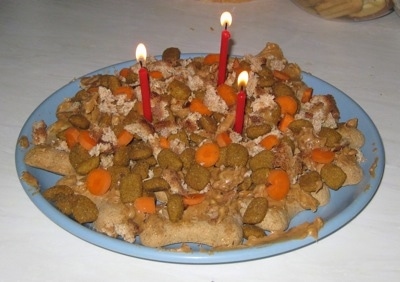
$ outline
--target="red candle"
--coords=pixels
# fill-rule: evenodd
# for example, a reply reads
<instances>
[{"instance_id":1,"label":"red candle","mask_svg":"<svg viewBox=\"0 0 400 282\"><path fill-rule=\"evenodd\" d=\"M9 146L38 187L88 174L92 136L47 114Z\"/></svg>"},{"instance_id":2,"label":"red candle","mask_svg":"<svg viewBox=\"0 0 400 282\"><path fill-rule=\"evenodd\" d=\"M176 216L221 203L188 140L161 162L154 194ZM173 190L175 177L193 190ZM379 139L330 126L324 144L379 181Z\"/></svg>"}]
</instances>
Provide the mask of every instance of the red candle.
<instances>
[{"instance_id":1,"label":"red candle","mask_svg":"<svg viewBox=\"0 0 400 282\"><path fill-rule=\"evenodd\" d=\"M136 58L139 63L140 63L141 67L139 71L139 78L142 98L142 102L143 114L145 118L148 122L152 122L152 117L150 95L151 94L150 90L149 77L147 69L142 65L142 59L144 62L147 56L147 55L145 46L141 43L137 46L136 53Z\"/></svg>"},{"instance_id":2,"label":"red candle","mask_svg":"<svg viewBox=\"0 0 400 282\"><path fill-rule=\"evenodd\" d=\"M248 78L248 72L246 71L242 71L239 75L238 80L238 84L241 89L237 96L236 109L235 121L234 128L235 132L241 134L243 129L246 99L246 93L244 89L247 84Z\"/></svg>"},{"instance_id":3,"label":"red candle","mask_svg":"<svg viewBox=\"0 0 400 282\"><path fill-rule=\"evenodd\" d=\"M231 36L227 28L231 23L232 21L232 17L230 13L228 12L224 12L221 16L221 25L226 27L225 28L221 34L220 56L219 60L218 79L218 85L219 85L225 82L226 76L226 71L228 58L229 44L230 36Z\"/></svg>"}]
</instances>

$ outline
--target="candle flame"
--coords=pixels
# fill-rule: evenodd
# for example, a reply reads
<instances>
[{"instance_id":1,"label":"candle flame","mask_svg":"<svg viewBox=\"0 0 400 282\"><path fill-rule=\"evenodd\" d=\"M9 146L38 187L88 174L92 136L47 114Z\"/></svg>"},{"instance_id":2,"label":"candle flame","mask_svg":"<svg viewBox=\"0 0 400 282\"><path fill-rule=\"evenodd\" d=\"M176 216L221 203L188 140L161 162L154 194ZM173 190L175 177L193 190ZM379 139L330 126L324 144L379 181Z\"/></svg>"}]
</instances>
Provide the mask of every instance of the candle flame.
<instances>
[{"instance_id":1,"label":"candle flame","mask_svg":"<svg viewBox=\"0 0 400 282\"><path fill-rule=\"evenodd\" d=\"M136 49L136 59L138 62L143 61L145 61L147 56L147 53L145 45L143 43L139 43Z\"/></svg>"},{"instance_id":2,"label":"candle flame","mask_svg":"<svg viewBox=\"0 0 400 282\"><path fill-rule=\"evenodd\" d=\"M232 15L228 12L226 11L221 14L221 16L220 21L222 26L230 26L232 22Z\"/></svg>"},{"instance_id":3,"label":"candle flame","mask_svg":"<svg viewBox=\"0 0 400 282\"><path fill-rule=\"evenodd\" d=\"M238 86L241 87L246 87L249 77L249 75L247 71L243 71L239 74L238 79Z\"/></svg>"}]
</instances>

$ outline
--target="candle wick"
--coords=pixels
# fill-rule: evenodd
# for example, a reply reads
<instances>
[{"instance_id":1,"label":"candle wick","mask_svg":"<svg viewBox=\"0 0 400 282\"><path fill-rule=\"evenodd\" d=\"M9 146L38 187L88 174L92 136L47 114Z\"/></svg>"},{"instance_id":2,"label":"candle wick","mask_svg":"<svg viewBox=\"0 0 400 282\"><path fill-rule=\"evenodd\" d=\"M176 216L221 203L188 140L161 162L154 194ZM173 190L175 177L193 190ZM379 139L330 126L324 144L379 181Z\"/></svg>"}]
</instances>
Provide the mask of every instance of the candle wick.
<instances>
[{"instance_id":1,"label":"candle wick","mask_svg":"<svg viewBox=\"0 0 400 282\"><path fill-rule=\"evenodd\" d=\"M141 60L139 62L141 69L143 66L143 64Z\"/></svg>"},{"instance_id":2,"label":"candle wick","mask_svg":"<svg viewBox=\"0 0 400 282\"><path fill-rule=\"evenodd\" d=\"M225 23L225 30L227 30L228 24L229 23Z\"/></svg>"}]
</instances>

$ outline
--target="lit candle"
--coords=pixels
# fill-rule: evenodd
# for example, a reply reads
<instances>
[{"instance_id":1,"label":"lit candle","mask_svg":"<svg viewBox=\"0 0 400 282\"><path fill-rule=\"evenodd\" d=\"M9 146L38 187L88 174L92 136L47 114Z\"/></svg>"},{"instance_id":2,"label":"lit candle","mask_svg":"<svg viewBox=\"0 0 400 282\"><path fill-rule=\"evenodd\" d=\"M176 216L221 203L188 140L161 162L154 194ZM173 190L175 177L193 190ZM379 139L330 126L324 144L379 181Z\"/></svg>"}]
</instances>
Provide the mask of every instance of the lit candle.
<instances>
[{"instance_id":1,"label":"lit candle","mask_svg":"<svg viewBox=\"0 0 400 282\"><path fill-rule=\"evenodd\" d=\"M145 47L143 43L138 44L138 45L136 49L136 58L139 63L140 63L139 78L141 90L142 100L143 114L146 120L150 122L152 122L152 116L150 100L150 91L149 78L147 69L143 66L143 62L145 62L147 56L147 52Z\"/></svg>"},{"instance_id":2,"label":"lit candle","mask_svg":"<svg viewBox=\"0 0 400 282\"><path fill-rule=\"evenodd\" d=\"M226 76L226 72L228 56L229 46L229 40L231 35L227 29L227 27L231 25L232 19L232 15L228 12L224 12L221 16L220 21L222 26L224 26L224 29L221 34L220 56L219 60L218 81L218 85L222 84L225 82Z\"/></svg>"},{"instance_id":3,"label":"lit candle","mask_svg":"<svg viewBox=\"0 0 400 282\"><path fill-rule=\"evenodd\" d=\"M238 79L238 85L240 89L240 90L237 96L236 111L234 129L237 133L241 134L243 129L244 122L244 118L246 99L246 93L245 88L247 84L248 80L248 73L247 71L243 71L239 74Z\"/></svg>"}]
</instances>

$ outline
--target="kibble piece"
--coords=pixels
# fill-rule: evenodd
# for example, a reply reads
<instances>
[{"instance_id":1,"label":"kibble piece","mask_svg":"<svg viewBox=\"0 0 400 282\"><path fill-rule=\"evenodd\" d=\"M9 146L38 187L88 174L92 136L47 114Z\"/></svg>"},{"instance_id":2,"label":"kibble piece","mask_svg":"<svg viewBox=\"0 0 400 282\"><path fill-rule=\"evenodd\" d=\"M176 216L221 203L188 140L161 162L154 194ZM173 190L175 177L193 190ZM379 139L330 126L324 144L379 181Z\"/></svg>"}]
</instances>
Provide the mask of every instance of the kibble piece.
<instances>
[{"instance_id":1,"label":"kibble piece","mask_svg":"<svg viewBox=\"0 0 400 282\"><path fill-rule=\"evenodd\" d=\"M267 180L267 177L269 170L268 168L260 168L256 170L251 174L251 179L252 183L257 185L258 184L265 184Z\"/></svg>"},{"instance_id":2,"label":"kibble piece","mask_svg":"<svg viewBox=\"0 0 400 282\"><path fill-rule=\"evenodd\" d=\"M339 190L337 189L341 188L347 177L347 176L343 170L338 166L332 163L328 163L330 164L326 164L322 167L320 172L322 180L324 181L327 186L334 190Z\"/></svg>"},{"instance_id":3,"label":"kibble piece","mask_svg":"<svg viewBox=\"0 0 400 282\"><path fill-rule=\"evenodd\" d=\"M74 194L74 190L70 187L66 185L56 185L49 188L42 192L43 197L49 201L53 201L59 197L60 195L63 196L67 196L72 195Z\"/></svg>"},{"instance_id":4,"label":"kibble piece","mask_svg":"<svg viewBox=\"0 0 400 282\"><path fill-rule=\"evenodd\" d=\"M181 53L179 49L175 47L169 47L163 51L162 58L163 61L168 63L172 65L172 66L176 66L180 58Z\"/></svg>"},{"instance_id":5,"label":"kibble piece","mask_svg":"<svg viewBox=\"0 0 400 282\"><path fill-rule=\"evenodd\" d=\"M277 82L279 83L275 83L272 88L273 88L273 92L276 97L283 96L290 96L295 97L295 94L293 90L289 86L282 82Z\"/></svg>"},{"instance_id":6,"label":"kibble piece","mask_svg":"<svg viewBox=\"0 0 400 282\"><path fill-rule=\"evenodd\" d=\"M117 166L128 166L130 160L129 156L129 152L130 148L126 146L121 146L116 148L114 155L113 164Z\"/></svg>"},{"instance_id":7,"label":"kibble piece","mask_svg":"<svg viewBox=\"0 0 400 282\"><path fill-rule=\"evenodd\" d=\"M190 141L195 142L193 143L199 144L203 142L205 138L206 137L204 137L199 134L195 133L191 133L189 137Z\"/></svg>"},{"instance_id":8,"label":"kibble piece","mask_svg":"<svg viewBox=\"0 0 400 282\"><path fill-rule=\"evenodd\" d=\"M326 139L326 144L324 144L328 147L334 147L334 146L339 144L342 138L342 135L337 131L335 129L326 127L322 127L319 133L317 134L321 137L327 138Z\"/></svg>"},{"instance_id":9,"label":"kibble piece","mask_svg":"<svg viewBox=\"0 0 400 282\"><path fill-rule=\"evenodd\" d=\"M167 90L171 96L179 100L187 100L189 97L191 93L191 91L189 87L184 83L176 79L175 79L168 85Z\"/></svg>"},{"instance_id":10,"label":"kibble piece","mask_svg":"<svg viewBox=\"0 0 400 282\"><path fill-rule=\"evenodd\" d=\"M160 177L153 177L153 178L146 180L143 183L143 187L144 191L149 192L154 192L165 191L169 189L169 185L167 181Z\"/></svg>"},{"instance_id":11,"label":"kibble piece","mask_svg":"<svg viewBox=\"0 0 400 282\"><path fill-rule=\"evenodd\" d=\"M261 238L265 236L266 236L265 231L261 228L257 226L253 225L249 225L245 224L247 225L243 225L243 236L245 239L249 239L250 237Z\"/></svg>"},{"instance_id":12,"label":"kibble piece","mask_svg":"<svg viewBox=\"0 0 400 282\"><path fill-rule=\"evenodd\" d=\"M189 144L189 140L187 135L185 131L178 131L177 133L171 134L168 138L168 139L170 142L174 142L175 139L177 139L181 142L188 146Z\"/></svg>"},{"instance_id":13,"label":"kibble piece","mask_svg":"<svg viewBox=\"0 0 400 282\"><path fill-rule=\"evenodd\" d=\"M283 71L287 74L289 75L291 80L301 80L301 69L297 64L293 63L288 63L285 67Z\"/></svg>"},{"instance_id":14,"label":"kibble piece","mask_svg":"<svg viewBox=\"0 0 400 282\"><path fill-rule=\"evenodd\" d=\"M210 171L206 168L196 163L193 163L192 165L185 176L185 181L191 188L195 190L200 191L205 188L208 183L209 183L211 176L211 175Z\"/></svg>"},{"instance_id":15,"label":"kibble piece","mask_svg":"<svg viewBox=\"0 0 400 282\"><path fill-rule=\"evenodd\" d=\"M183 168L188 169L194 161L195 157L195 150L192 148L187 148L180 154L180 158L182 162L183 166Z\"/></svg>"},{"instance_id":16,"label":"kibble piece","mask_svg":"<svg viewBox=\"0 0 400 282\"><path fill-rule=\"evenodd\" d=\"M274 158L275 158L273 153L271 151L267 150L263 150L257 154L249 160L249 166L251 170L255 171L261 168L272 168L273 166Z\"/></svg>"},{"instance_id":17,"label":"kibble piece","mask_svg":"<svg viewBox=\"0 0 400 282\"><path fill-rule=\"evenodd\" d=\"M157 157L158 162L161 168L171 169L176 171L180 171L182 168L183 164L178 154L177 154L170 149L162 149L159 153Z\"/></svg>"},{"instance_id":18,"label":"kibble piece","mask_svg":"<svg viewBox=\"0 0 400 282\"><path fill-rule=\"evenodd\" d=\"M81 175L85 175L89 173L92 170L98 167L100 163L100 157L98 156L92 156L94 157L90 157L90 158L83 161L76 166L76 172Z\"/></svg>"},{"instance_id":19,"label":"kibble piece","mask_svg":"<svg viewBox=\"0 0 400 282\"><path fill-rule=\"evenodd\" d=\"M271 125L267 124L259 124L261 125L256 125L250 126L246 128L246 134L248 138L253 139L266 134L271 131L272 128Z\"/></svg>"},{"instance_id":20,"label":"kibble piece","mask_svg":"<svg viewBox=\"0 0 400 282\"><path fill-rule=\"evenodd\" d=\"M72 147L69 154L69 160L72 166L75 170L79 167L79 164L86 160L90 158L88 151L78 144Z\"/></svg>"},{"instance_id":21,"label":"kibble piece","mask_svg":"<svg viewBox=\"0 0 400 282\"><path fill-rule=\"evenodd\" d=\"M138 142L131 146L130 145L130 150L129 155L130 159L135 160L141 160L146 159L152 156L153 154L152 148L147 144L143 142Z\"/></svg>"},{"instance_id":22,"label":"kibble piece","mask_svg":"<svg viewBox=\"0 0 400 282\"><path fill-rule=\"evenodd\" d=\"M313 127L312 123L308 120L302 119L297 119L299 120L295 120L289 124L288 128L294 133L300 133L303 128L313 128Z\"/></svg>"},{"instance_id":23,"label":"kibble piece","mask_svg":"<svg viewBox=\"0 0 400 282\"><path fill-rule=\"evenodd\" d=\"M264 197L256 197L251 201L243 215L243 223L248 224L256 224L261 222L264 218L267 212L268 208L268 200Z\"/></svg>"},{"instance_id":24,"label":"kibble piece","mask_svg":"<svg viewBox=\"0 0 400 282\"><path fill-rule=\"evenodd\" d=\"M258 86L261 87L270 87L275 83L275 79L274 78L273 73L267 66L263 65L261 70L258 72L256 73L259 75Z\"/></svg>"},{"instance_id":25,"label":"kibble piece","mask_svg":"<svg viewBox=\"0 0 400 282\"><path fill-rule=\"evenodd\" d=\"M113 91L117 88L121 86L121 83L117 76L111 75L110 75L106 78L108 78L108 88L112 91Z\"/></svg>"},{"instance_id":26,"label":"kibble piece","mask_svg":"<svg viewBox=\"0 0 400 282\"><path fill-rule=\"evenodd\" d=\"M120 194L121 202L126 203L132 203L138 198L142 196L143 192L142 179L140 175L135 173L131 173L121 178L120 187Z\"/></svg>"},{"instance_id":27,"label":"kibble piece","mask_svg":"<svg viewBox=\"0 0 400 282\"><path fill-rule=\"evenodd\" d=\"M242 145L237 143L231 143L225 148L227 148L226 157L226 162L228 166L235 167L242 167L246 166L249 156L248 150Z\"/></svg>"},{"instance_id":28,"label":"kibble piece","mask_svg":"<svg viewBox=\"0 0 400 282\"><path fill-rule=\"evenodd\" d=\"M239 184L238 189L240 191L242 191L250 189L250 188L252 184L252 182L251 177L245 177L242 183Z\"/></svg>"},{"instance_id":29,"label":"kibble piece","mask_svg":"<svg viewBox=\"0 0 400 282\"><path fill-rule=\"evenodd\" d=\"M322 187L322 180L320 174L316 171L310 171L304 174L305 175L300 176L299 181L300 188L307 192L315 192L321 189Z\"/></svg>"},{"instance_id":30,"label":"kibble piece","mask_svg":"<svg viewBox=\"0 0 400 282\"><path fill-rule=\"evenodd\" d=\"M216 131L217 129L217 124L213 117L209 116L202 116L199 121L200 127L204 129L206 131L211 133Z\"/></svg>"},{"instance_id":31,"label":"kibble piece","mask_svg":"<svg viewBox=\"0 0 400 282\"><path fill-rule=\"evenodd\" d=\"M76 195L70 195L66 196L58 197L53 203L56 208L64 214L68 216L71 216L73 212L73 210L77 200Z\"/></svg>"},{"instance_id":32,"label":"kibble piece","mask_svg":"<svg viewBox=\"0 0 400 282\"><path fill-rule=\"evenodd\" d=\"M182 196L177 194L173 194L168 197L167 210L169 217L170 221L173 222L177 222L182 219L183 214L184 210L184 205L183 201Z\"/></svg>"},{"instance_id":33,"label":"kibble piece","mask_svg":"<svg viewBox=\"0 0 400 282\"><path fill-rule=\"evenodd\" d=\"M75 195L75 205L73 206L72 215L76 221L82 224L82 223L86 223L95 221L97 219L99 212L97 207L88 197L81 195Z\"/></svg>"},{"instance_id":34,"label":"kibble piece","mask_svg":"<svg viewBox=\"0 0 400 282\"><path fill-rule=\"evenodd\" d=\"M132 173L136 173L140 175L142 179L146 179L148 177L148 173L150 166L150 165L147 161L143 160L137 162L136 163L131 170Z\"/></svg>"},{"instance_id":35,"label":"kibble piece","mask_svg":"<svg viewBox=\"0 0 400 282\"><path fill-rule=\"evenodd\" d=\"M81 114L74 114L70 116L68 120L73 126L78 128L81 129L85 130L89 128L90 126L90 122L86 117Z\"/></svg>"}]
</instances>

